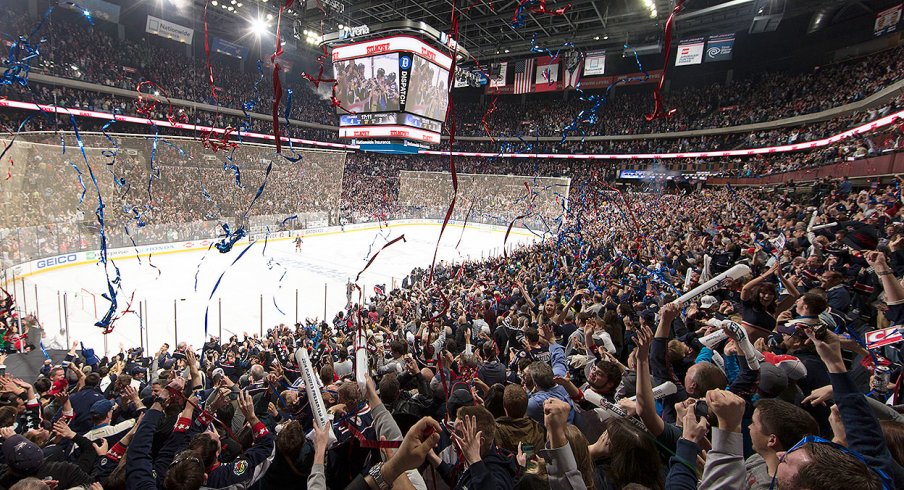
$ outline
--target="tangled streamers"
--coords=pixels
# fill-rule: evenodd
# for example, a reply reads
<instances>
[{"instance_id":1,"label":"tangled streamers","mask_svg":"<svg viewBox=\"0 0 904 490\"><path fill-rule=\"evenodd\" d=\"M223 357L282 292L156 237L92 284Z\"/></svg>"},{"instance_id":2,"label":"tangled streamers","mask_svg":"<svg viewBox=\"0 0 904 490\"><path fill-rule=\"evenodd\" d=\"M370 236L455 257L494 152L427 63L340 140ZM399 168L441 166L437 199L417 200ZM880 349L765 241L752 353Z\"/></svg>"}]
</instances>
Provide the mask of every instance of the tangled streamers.
<instances>
[{"instance_id":1,"label":"tangled streamers","mask_svg":"<svg viewBox=\"0 0 904 490\"><path fill-rule=\"evenodd\" d=\"M567 10L572 6L568 4L564 7L550 11L546 6L547 0L520 0L515 10L511 23L512 28L519 28L524 27L527 13L545 14L557 16L561 16L565 14Z\"/></svg>"},{"instance_id":2,"label":"tangled streamers","mask_svg":"<svg viewBox=\"0 0 904 490\"><path fill-rule=\"evenodd\" d=\"M628 77L617 80L608 86L603 94L586 96L581 88L581 82L578 82L575 89L579 94L579 100L591 103L591 107L583 109L573 120L573 121L564 127L560 144L564 144L569 134L575 131L580 131L582 136L582 144L586 135L585 127L594 125L598 123L598 113L603 104L607 102L611 90L618 85L638 81L644 81L648 80L650 76L641 63L637 51L625 43L624 48L633 50L635 59L640 72L643 73L643 77Z\"/></svg>"},{"instance_id":3,"label":"tangled streamers","mask_svg":"<svg viewBox=\"0 0 904 490\"><path fill-rule=\"evenodd\" d=\"M247 232L244 227L244 224L240 224L238 228L233 231L226 222L222 226L224 234L222 239L214 245L220 253L228 253L238 241L247 236ZM267 184L274 164L270 162L265 172L264 178L255 195L247 208L239 220L243 223L248 216L253 206L262 194Z\"/></svg>"},{"instance_id":4,"label":"tangled streamers","mask_svg":"<svg viewBox=\"0 0 904 490\"><path fill-rule=\"evenodd\" d=\"M203 21L204 25L204 45L210 91L210 95L214 99L216 111L214 117L214 121L218 120L219 112L219 102L215 84L213 70L210 59L210 52L207 13L209 1L205 1ZM223 148L235 148L239 144L236 142L229 141L229 135L236 129L232 127L226 127L218 140L210 139L213 133L213 129L202 131L201 137L201 141L204 147L216 152Z\"/></svg>"},{"instance_id":5,"label":"tangled streamers","mask_svg":"<svg viewBox=\"0 0 904 490\"><path fill-rule=\"evenodd\" d=\"M108 261L106 227L104 212L105 207L99 186L88 159L74 116L70 114L70 120L78 146L97 194L98 203L95 214L99 227L100 247L99 262L103 264L107 282L107 292L101 296L110 302L110 306L104 317L94 324L104 329L104 334L112 332L114 327L114 318L117 308L117 288L121 286L121 275L119 269L112 261ZM108 267L108 263L112 263L115 273L115 278L111 279L111 274Z\"/></svg>"},{"instance_id":6,"label":"tangled streamers","mask_svg":"<svg viewBox=\"0 0 904 490\"><path fill-rule=\"evenodd\" d=\"M276 147L276 153L281 153L281 138L278 113L282 98L282 88L280 76L281 67L277 59L283 54L281 35L281 18L285 9L290 8L293 4L295 0L286 0L284 5L280 6L277 19L277 26L275 40L275 50L271 57L271 62L273 65L273 82L274 100L272 108L273 131Z\"/></svg>"},{"instance_id":7,"label":"tangled streamers","mask_svg":"<svg viewBox=\"0 0 904 490\"><path fill-rule=\"evenodd\" d=\"M259 87L264 79L264 75L262 67L262 61L259 59L256 64L257 71L259 75L258 79L254 84L254 92L257 96L257 99L244 101L243 100L242 107L244 118L238 131L238 138L241 143L242 139L242 132L251 132L251 116L250 112L253 111L260 102L259 91Z\"/></svg>"},{"instance_id":8,"label":"tangled streamers","mask_svg":"<svg viewBox=\"0 0 904 490\"><path fill-rule=\"evenodd\" d=\"M674 16L681 11L686 0L677 0L675 7L668 17L664 30L664 61L661 78L658 85L654 89L654 109L652 113L644 116L647 121L652 121L658 118L666 117L667 118L673 116L676 110L674 109L664 112L662 108L662 100L661 91L665 83L672 40L672 36Z\"/></svg>"},{"instance_id":9,"label":"tangled streamers","mask_svg":"<svg viewBox=\"0 0 904 490\"><path fill-rule=\"evenodd\" d=\"M485 113L481 119L482 124L487 135L489 137L492 144L495 144L495 140L492 135L489 128L487 121L488 117L495 112L497 108L496 105L499 96L497 93L494 97L490 105Z\"/></svg>"}]
</instances>

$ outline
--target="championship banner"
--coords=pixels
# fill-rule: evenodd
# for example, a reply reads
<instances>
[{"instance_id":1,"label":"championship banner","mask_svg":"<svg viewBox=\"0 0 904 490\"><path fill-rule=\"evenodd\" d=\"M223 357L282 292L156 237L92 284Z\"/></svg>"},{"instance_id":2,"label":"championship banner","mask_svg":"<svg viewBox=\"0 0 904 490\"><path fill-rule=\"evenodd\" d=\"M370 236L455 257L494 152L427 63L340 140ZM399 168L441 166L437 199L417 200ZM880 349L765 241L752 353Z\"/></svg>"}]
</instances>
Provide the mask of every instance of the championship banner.
<instances>
[{"instance_id":1,"label":"championship banner","mask_svg":"<svg viewBox=\"0 0 904 490\"><path fill-rule=\"evenodd\" d=\"M536 59L537 66L534 90L537 92L554 91L560 88L557 83L559 78L559 64L558 59L554 59L548 56L543 56Z\"/></svg>"},{"instance_id":2,"label":"championship banner","mask_svg":"<svg viewBox=\"0 0 904 490\"><path fill-rule=\"evenodd\" d=\"M733 45L735 38L735 33L708 36L705 53L705 62L730 61L733 55Z\"/></svg>"},{"instance_id":3,"label":"championship banner","mask_svg":"<svg viewBox=\"0 0 904 490\"><path fill-rule=\"evenodd\" d=\"M508 62L503 62L496 64L491 68L491 79L489 83L489 87L502 87L506 85L507 69ZM495 71L498 66L498 73Z\"/></svg>"},{"instance_id":4,"label":"championship banner","mask_svg":"<svg viewBox=\"0 0 904 490\"><path fill-rule=\"evenodd\" d=\"M562 55L563 65L563 88L573 88L578 86L582 74L583 54L575 50L572 50Z\"/></svg>"},{"instance_id":5,"label":"championship banner","mask_svg":"<svg viewBox=\"0 0 904 490\"><path fill-rule=\"evenodd\" d=\"M187 44L191 44L193 37L193 30L189 28L148 15L146 26L146 32Z\"/></svg>"},{"instance_id":6,"label":"championship banner","mask_svg":"<svg viewBox=\"0 0 904 490\"><path fill-rule=\"evenodd\" d=\"M584 76L596 76L605 74L605 69L606 51L591 51L586 54L583 73Z\"/></svg>"},{"instance_id":7,"label":"championship banner","mask_svg":"<svg viewBox=\"0 0 904 490\"><path fill-rule=\"evenodd\" d=\"M684 40L678 44L676 57L675 66L682 66L700 64L702 63L705 44L703 38L696 38L692 39Z\"/></svg>"},{"instance_id":8,"label":"championship banner","mask_svg":"<svg viewBox=\"0 0 904 490\"><path fill-rule=\"evenodd\" d=\"M212 44L211 49L218 53L241 59L246 59L248 56L249 49L239 44L231 42L215 37Z\"/></svg>"},{"instance_id":9,"label":"championship banner","mask_svg":"<svg viewBox=\"0 0 904 490\"><path fill-rule=\"evenodd\" d=\"M897 31L897 25L900 23L902 15L902 9L904 9L904 4L900 4L878 13L874 26L874 35L879 36Z\"/></svg>"}]
</instances>

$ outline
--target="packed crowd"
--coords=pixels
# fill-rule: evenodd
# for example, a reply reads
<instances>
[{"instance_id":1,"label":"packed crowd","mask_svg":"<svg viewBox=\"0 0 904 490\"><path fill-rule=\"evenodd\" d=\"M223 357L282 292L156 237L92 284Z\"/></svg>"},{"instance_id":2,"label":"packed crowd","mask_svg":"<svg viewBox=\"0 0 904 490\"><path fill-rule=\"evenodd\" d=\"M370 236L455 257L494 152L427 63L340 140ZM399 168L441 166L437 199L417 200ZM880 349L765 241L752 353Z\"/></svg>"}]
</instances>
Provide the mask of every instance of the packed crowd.
<instances>
[{"instance_id":1,"label":"packed crowd","mask_svg":"<svg viewBox=\"0 0 904 490\"><path fill-rule=\"evenodd\" d=\"M76 341L61 363L48 359L38 374L0 377L0 487L13 489L80 488L278 488L306 484L308 488L546 488L563 489L682 488L891 489L904 485L904 419L897 410L901 358L895 344L867 350L863 331L902 324L904 235L901 198L894 185L857 191L847 180L821 184L803 201L779 191L722 189L674 193L616 191L601 179L587 185L551 238L497 259L413 270L396 290L365 295L350 285L348 306L330 321L308 320L294 326L277 325L263 334L210 340L202 346L166 345L152 353L133 348L103 359ZM18 334L13 296L0 305L8 337ZM33 339L24 339L10 356L35 348ZM512 204L529 212L531 203Z\"/></svg>"},{"instance_id":2,"label":"packed crowd","mask_svg":"<svg viewBox=\"0 0 904 490\"><path fill-rule=\"evenodd\" d=\"M594 126L581 125L589 135L615 135L669 132L733 126L774 120L817 112L860 100L901 79L904 68L900 47L841 63L814 68L806 73L775 73L761 72L746 79L736 80L730 85L683 86L664 101L666 105L677 110L674 117L648 122L641 115L651 112L653 102L649 90L612 96L602 107L598 124ZM505 98L496 99L496 109L487 116L487 122L498 136L512 136L535 133L545 136L561 136L563 128L582 110L593 104L573 95L568 101L524 102ZM463 128L462 135L484 136L484 129L479 122L494 99L489 97L485 103L456 103L458 128ZM600 95L594 91L586 91L584 98Z\"/></svg>"},{"instance_id":3,"label":"packed crowd","mask_svg":"<svg viewBox=\"0 0 904 490\"><path fill-rule=\"evenodd\" d=\"M684 87L666 102L678 111L675 117L648 123L640 116L649 111L650 97L648 92L620 94L602 107L595 127L582 127L586 135L627 135L726 127L812 113L859 100L900 79L900 47L859 59L815 68L809 73L765 73L727 86ZM45 45L33 71L135 91L142 80L152 81L159 87L147 86L145 92L161 89L171 97L266 113L273 99L269 70L237 69L234 62L214 52L212 62L219 100L212 99L205 60L189 59L180 51L146 38L139 41L114 39L101 25L91 28L73 13L62 11L52 17ZM532 150L553 153L653 153L716 150L775 145L823 137L896 110L902 107L900 98L877 108L805 126L727 135L658 140L584 141L535 143ZM485 114L491 137L555 137L588 103L574 96L568 101L529 100L526 105L504 98L497 101L495 111L487 114L487 100L480 103L461 101L456 103L457 137L488 136L481 122ZM7 95L28 100L135 115L135 100L32 83L29 90L14 86L4 88ZM336 116L328 101L297 77L287 75L284 85L293 90L293 118L335 126ZM272 122L185 109L176 106L174 114L190 123L219 127L229 127L267 134L272 133ZM336 142L336 132L299 127L283 130L291 136ZM36 20L7 9L0 23L9 32L16 32L16 27ZM459 141L459 150L492 151L501 149L496 142ZM38 130L55 128L54 123L35 117L27 129ZM113 129L125 132L146 132L149 128L121 123ZM164 101L149 116L166 120L169 107ZM86 128L101 127L103 122L85 122ZM6 126L15 128L19 119ZM185 131L166 131L184 135Z\"/></svg>"}]
</instances>

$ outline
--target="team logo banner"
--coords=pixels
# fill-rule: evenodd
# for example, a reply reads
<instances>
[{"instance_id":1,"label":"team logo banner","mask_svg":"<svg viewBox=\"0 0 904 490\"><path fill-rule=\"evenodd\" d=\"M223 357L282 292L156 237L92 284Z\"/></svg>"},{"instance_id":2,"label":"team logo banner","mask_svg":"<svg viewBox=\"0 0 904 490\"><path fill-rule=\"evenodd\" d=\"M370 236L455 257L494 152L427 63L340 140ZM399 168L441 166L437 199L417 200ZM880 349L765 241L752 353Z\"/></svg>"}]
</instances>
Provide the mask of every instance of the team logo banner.
<instances>
[{"instance_id":1,"label":"team logo banner","mask_svg":"<svg viewBox=\"0 0 904 490\"><path fill-rule=\"evenodd\" d=\"M874 35L879 36L893 32L897 30L897 25L900 23L902 15L902 9L904 9L904 4L900 4L878 13L874 26Z\"/></svg>"},{"instance_id":2,"label":"team logo banner","mask_svg":"<svg viewBox=\"0 0 904 490\"><path fill-rule=\"evenodd\" d=\"M733 46L735 38L735 33L725 34L709 36L706 44L705 57L705 62L730 61L733 55Z\"/></svg>"},{"instance_id":3,"label":"team logo banner","mask_svg":"<svg viewBox=\"0 0 904 490\"><path fill-rule=\"evenodd\" d=\"M506 85L507 69L508 62L503 62L496 64L491 68L491 79L489 83L489 87L501 87Z\"/></svg>"},{"instance_id":4,"label":"team logo banner","mask_svg":"<svg viewBox=\"0 0 904 490\"><path fill-rule=\"evenodd\" d=\"M583 72L584 76L590 76L605 75L605 69L606 51L591 51L586 54Z\"/></svg>"}]
</instances>

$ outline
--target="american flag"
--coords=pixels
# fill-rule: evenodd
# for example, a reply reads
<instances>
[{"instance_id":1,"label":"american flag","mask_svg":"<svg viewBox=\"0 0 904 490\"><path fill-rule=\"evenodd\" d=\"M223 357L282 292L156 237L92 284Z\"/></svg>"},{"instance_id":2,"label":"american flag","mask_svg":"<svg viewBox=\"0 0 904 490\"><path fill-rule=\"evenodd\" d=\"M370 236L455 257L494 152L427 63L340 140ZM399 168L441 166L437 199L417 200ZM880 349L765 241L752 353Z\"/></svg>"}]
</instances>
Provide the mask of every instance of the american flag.
<instances>
[{"instance_id":1,"label":"american flag","mask_svg":"<svg viewBox=\"0 0 904 490\"><path fill-rule=\"evenodd\" d=\"M514 94L522 94L531 92L533 74L535 65L535 61L532 57L531 59L521 60L517 61L514 67Z\"/></svg>"}]
</instances>

